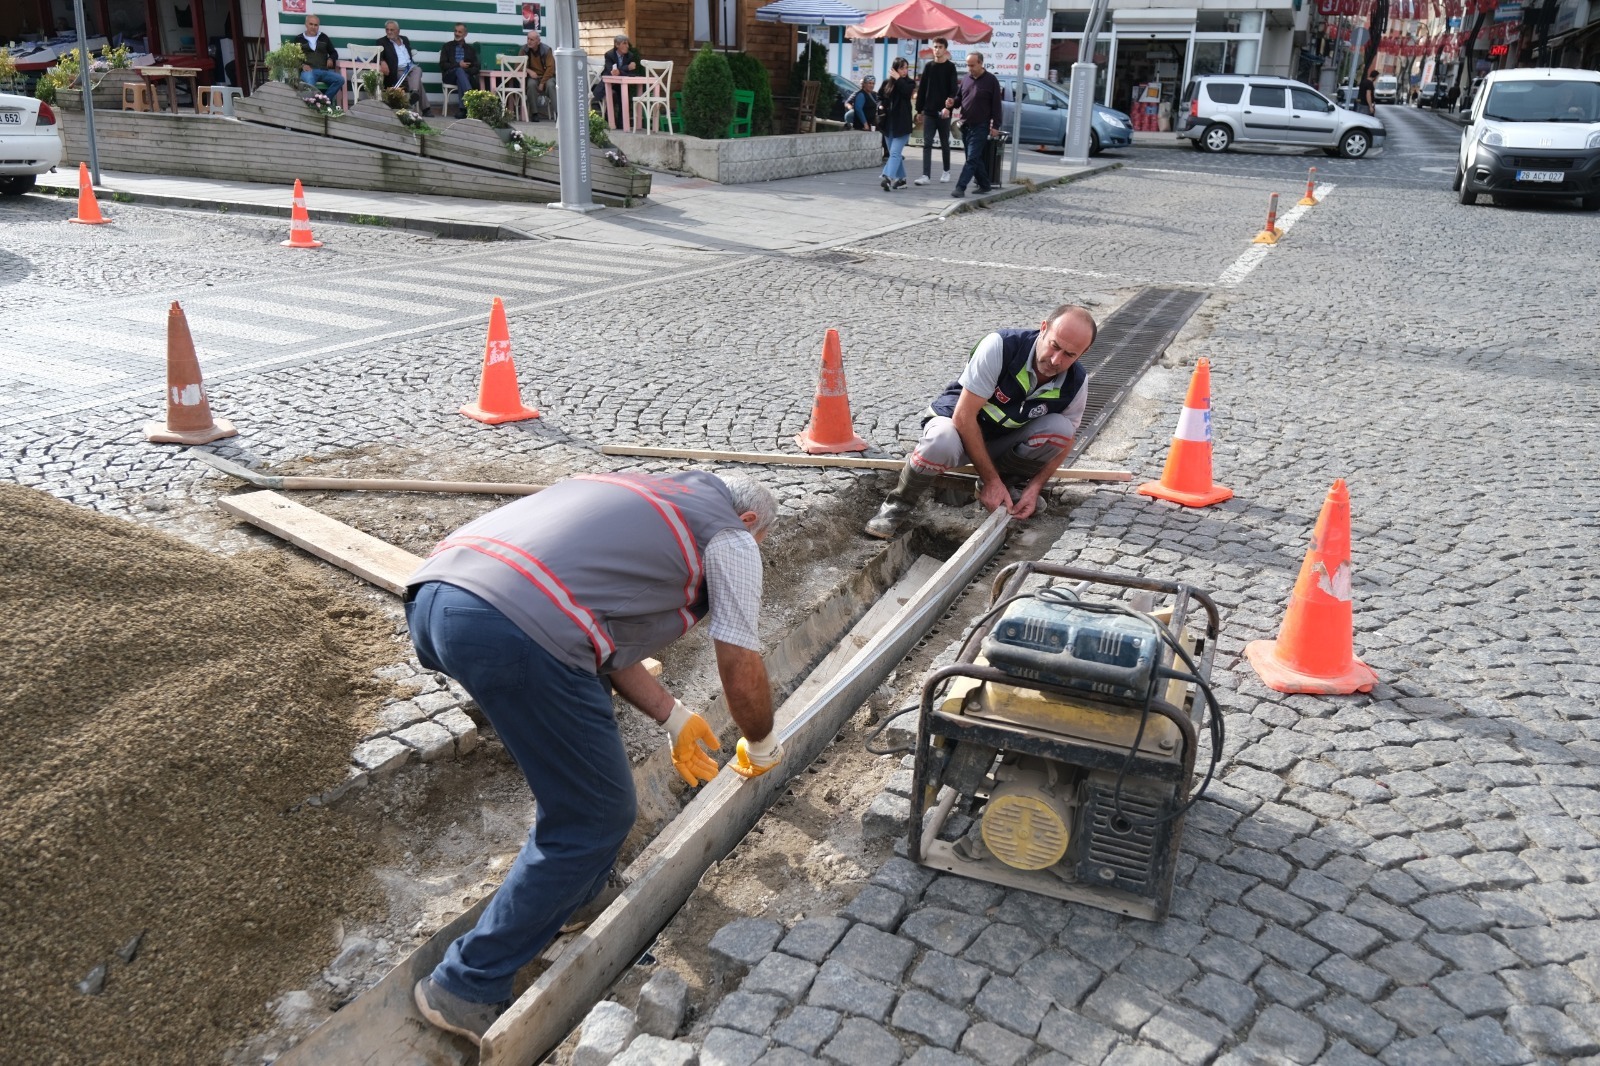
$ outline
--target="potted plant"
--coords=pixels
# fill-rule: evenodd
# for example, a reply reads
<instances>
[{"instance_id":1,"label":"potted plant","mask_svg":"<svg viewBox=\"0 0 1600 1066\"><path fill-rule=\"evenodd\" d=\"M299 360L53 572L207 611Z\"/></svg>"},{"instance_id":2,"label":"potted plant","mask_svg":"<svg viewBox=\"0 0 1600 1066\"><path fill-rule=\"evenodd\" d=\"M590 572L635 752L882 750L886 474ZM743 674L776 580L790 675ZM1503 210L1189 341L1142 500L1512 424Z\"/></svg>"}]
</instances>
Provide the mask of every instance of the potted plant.
<instances>
[{"instance_id":1,"label":"potted plant","mask_svg":"<svg viewBox=\"0 0 1600 1066\"><path fill-rule=\"evenodd\" d=\"M268 52L263 57L270 80L296 85L300 83L300 75L306 59L304 50L298 42L288 41L278 48Z\"/></svg>"},{"instance_id":2,"label":"potted plant","mask_svg":"<svg viewBox=\"0 0 1600 1066\"><path fill-rule=\"evenodd\" d=\"M19 92L21 87L14 58L5 50L0 50L0 91L11 92Z\"/></svg>"},{"instance_id":3,"label":"potted plant","mask_svg":"<svg viewBox=\"0 0 1600 1066\"><path fill-rule=\"evenodd\" d=\"M120 45L115 48L108 46L92 60L93 101L96 108L116 110L121 108L126 84L143 85L143 80L132 67L130 51L126 45Z\"/></svg>"}]
</instances>

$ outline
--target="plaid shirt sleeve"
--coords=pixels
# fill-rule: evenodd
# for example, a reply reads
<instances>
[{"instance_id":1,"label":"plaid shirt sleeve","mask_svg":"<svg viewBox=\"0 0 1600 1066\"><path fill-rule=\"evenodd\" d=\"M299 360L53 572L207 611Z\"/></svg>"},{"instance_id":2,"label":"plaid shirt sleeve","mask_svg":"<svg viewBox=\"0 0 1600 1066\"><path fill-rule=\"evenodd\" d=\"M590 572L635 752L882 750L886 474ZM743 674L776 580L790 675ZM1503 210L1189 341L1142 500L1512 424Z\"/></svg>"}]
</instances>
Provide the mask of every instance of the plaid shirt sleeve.
<instances>
[{"instance_id":1,"label":"plaid shirt sleeve","mask_svg":"<svg viewBox=\"0 0 1600 1066\"><path fill-rule=\"evenodd\" d=\"M763 587L763 576L760 552L753 536L748 531L728 529L716 534L706 546L704 560L710 608L709 634L714 640L756 651L762 650L758 635L758 623Z\"/></svg>"}]
</instances>

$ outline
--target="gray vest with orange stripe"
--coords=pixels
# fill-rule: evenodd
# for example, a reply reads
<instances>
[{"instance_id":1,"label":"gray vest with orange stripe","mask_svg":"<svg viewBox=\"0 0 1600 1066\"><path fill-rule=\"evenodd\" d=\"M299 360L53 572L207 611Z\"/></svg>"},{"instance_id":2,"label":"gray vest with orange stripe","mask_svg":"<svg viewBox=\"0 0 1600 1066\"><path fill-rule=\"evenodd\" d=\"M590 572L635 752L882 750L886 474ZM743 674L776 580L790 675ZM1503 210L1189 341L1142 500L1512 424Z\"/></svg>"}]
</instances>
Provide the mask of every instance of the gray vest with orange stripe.
<instances>
[{"instance_id":1,"label":"gray vest with orange stripe","mask_svg":"<svg viewBox=\"0 0 1600 1066\"><path fill-rule=\"evenodd\" d=\"M409 580L410 586L440 580L466 589L490 603L552 655L575 668L600 674L633 665L671 643L704 617L708 608L703 561L704 546L721 530L744 529L727 488L714 474L692 471L668 475L610 474L580 475L496 510L464 526L440 543Z\"/></svg>"}]
</instances>

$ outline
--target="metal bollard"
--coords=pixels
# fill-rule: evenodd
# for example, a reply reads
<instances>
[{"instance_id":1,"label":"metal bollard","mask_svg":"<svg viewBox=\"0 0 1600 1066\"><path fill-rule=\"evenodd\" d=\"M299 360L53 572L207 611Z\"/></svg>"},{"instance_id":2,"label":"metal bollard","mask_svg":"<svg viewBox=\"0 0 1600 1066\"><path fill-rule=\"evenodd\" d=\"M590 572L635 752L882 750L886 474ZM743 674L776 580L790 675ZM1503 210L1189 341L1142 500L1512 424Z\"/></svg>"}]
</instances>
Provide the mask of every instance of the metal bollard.
<instances>
[{"instance_id":1,"label":"metal bollard","mask_svg":"<svg viewBox=\"0 0 1600 1066\"><path fill-rule=\"evenodd\" d=\"M1315 196L1315 181L1316 167L1309 167L1308 180L1304 197L1297 202L1297 206L1316 206L1319 202Z\"/></svg>"},{"instance_id":2,"label":"metal bollard","mask_svg":"<svg viewBox=\"0 0 1600 1066\"><path fill-rule=\"evenodd\" d=\"M1268 214L1265 227L1251 242L1255 244L1276 244L1282 232L1277 228L1276 221L1279 194L1273 192L1270 196Z\"/></svg>"}]
</instances>

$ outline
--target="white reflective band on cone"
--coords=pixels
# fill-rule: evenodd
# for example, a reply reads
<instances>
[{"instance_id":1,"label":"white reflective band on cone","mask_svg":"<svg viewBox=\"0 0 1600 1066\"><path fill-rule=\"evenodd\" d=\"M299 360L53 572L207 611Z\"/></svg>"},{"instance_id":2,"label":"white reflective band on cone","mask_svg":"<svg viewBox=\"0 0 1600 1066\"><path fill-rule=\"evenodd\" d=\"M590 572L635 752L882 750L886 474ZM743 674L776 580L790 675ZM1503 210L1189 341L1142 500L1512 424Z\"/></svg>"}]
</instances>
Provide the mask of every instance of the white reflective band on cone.
<instances>
[{"instance_id":1,"label":"white reflective band on cone","mask_svg":"<svg viewBox=\"0 0 1600 1066\"><path fill-rule=\"evenodd\" d=\"M1210 442L1211 438L1209 410L1184 407L1174 434L1175 439L1197 442Z\"/></svg>"}]
</instances>

